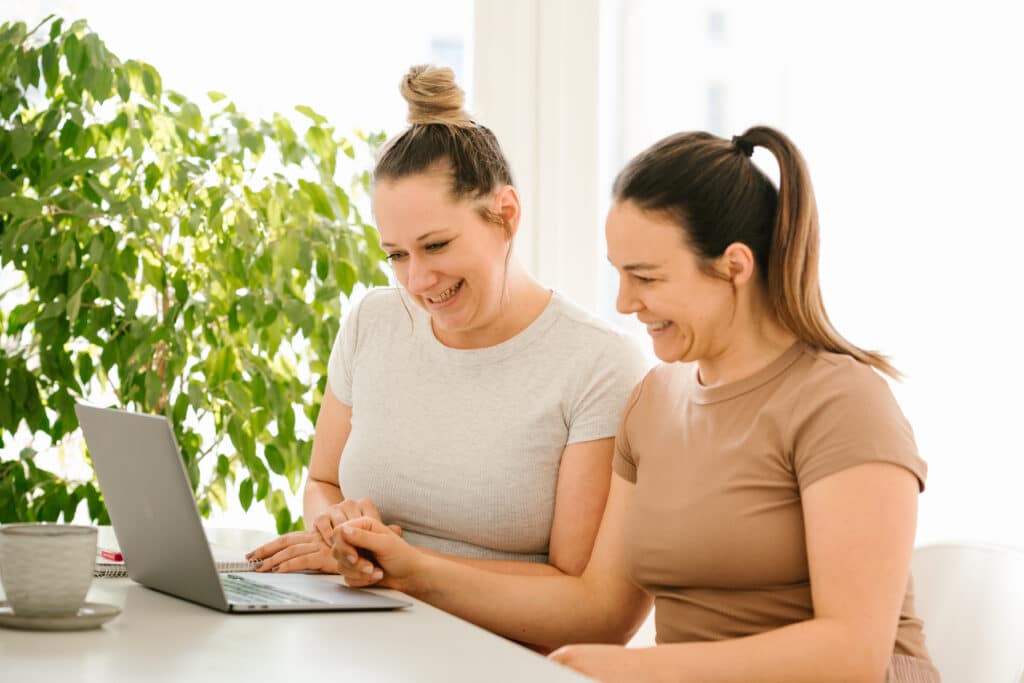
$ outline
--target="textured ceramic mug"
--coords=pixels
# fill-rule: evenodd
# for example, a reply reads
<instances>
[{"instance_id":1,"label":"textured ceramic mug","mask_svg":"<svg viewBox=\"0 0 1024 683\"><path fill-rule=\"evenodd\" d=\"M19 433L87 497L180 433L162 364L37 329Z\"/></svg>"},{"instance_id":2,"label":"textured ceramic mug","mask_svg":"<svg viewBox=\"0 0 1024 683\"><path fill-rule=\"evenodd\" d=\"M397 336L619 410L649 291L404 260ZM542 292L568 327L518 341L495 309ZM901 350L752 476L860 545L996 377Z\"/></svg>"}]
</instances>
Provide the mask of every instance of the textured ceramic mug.
<instances>
[{"instance_id":1,"label":"textured ceramic mug","mask_svg":"<svg viewBox=\"0 0 1024 683\"><path fill-rule=\"evenodd\" d=\"M74 525L30 523L0 526L0 577L7 600L16 615L31 616L58 616L75 614L83 603L92 581L97 547L97 531L95 527Z\"/></svg>"}]
</instances>

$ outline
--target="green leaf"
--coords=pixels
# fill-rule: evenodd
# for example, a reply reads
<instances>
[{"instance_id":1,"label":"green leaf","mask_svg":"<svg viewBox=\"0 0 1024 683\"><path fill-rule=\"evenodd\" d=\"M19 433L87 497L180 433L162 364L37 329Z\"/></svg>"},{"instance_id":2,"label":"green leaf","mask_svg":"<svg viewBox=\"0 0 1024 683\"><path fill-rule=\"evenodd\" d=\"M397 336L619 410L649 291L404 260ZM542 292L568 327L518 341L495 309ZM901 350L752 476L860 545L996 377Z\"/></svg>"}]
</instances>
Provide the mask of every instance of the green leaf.
<instances>
[{"instance_id":1,"label":"green leaf","mask_svg":"<svg viewBox=\"0 0 1024 683\"><path fill-rule=\"evenodd\" d=\"M265 457L272 472L279 474L285 474L285 462L278 448L272 444L268 444L265 448Z\"/></svg>"},{"instance_id":2,"label":"green leaf","mask_svg":"<svg viewBox=\"0 0 1024 683\"><path fill-rule=\"evenodd\" d=\"M157 100L161 94L162 88L162 84L161 79L157 71L151 65L145 64L142 67L142 80L145 91L153 100Z\"/></svg>"},{"instance_id":3,"label":"green leaf","mask_svg":"<svg viewBox=\"0 0 1024 683\"><path fill-rule=\"evenodd\" d=\"M159 168L156 164L152 162L145 167L145 189L147 193L152 193L157 184L161 178L161 173Z\"/></svg>"},{"instance_id":4,"label":"green leaf","mask_svg":"<svg viewBox=\"0 0 1024 683\"><path fill-rule=\"evenodd\" d=\"M59 61L58 46L54 43L49 43L42 48L42 58L43 74L47 87L47 91L50 92L55 88L59 81Z\"/></svg>"},{"instance_id":5,"label":"green leaf","mask_svg":"<svg viewBox=\"0 0 1024 683\"><path fill-rule=\"evenodd\" d=\"M4 212L16 217L22 217L36 216L40 215L42 208L40 203L33 198L13 196L0 198L0 212Z\"/></svg>"},{"instance_id":6,"label":"green leaf","mask_svg":"<svg viewBox=\"0 0 1024 683\"><path fill-rule=\"evenodd\" d=\"M15 126L10 132L10 151L16 162L24 159L32 149L34 137L33 131L27 127L23 126Z\"/></svg>"},{"instance_id":7,"label":"green leaf","mask_svg":"<svg viewBox=\"0 0 1024 683\"><path fill-rule=\"evenodd\" d=\"M239 484L239 501L244 511L247 511L251 505L254 493L253 489L254 487L252 479L246 478Z\"/></svg>"},{"instance_id":8,"label":"green leaf","mask_svg":"<svg viewBox=\"0 0 1024 683\"><path fill-rule=\"evenodd\" d=\"M247 411L251 410L251 402L249 396L242 387L241 384L232 380L228 380L224 385L226 393L236 408L243 411Z\"/></svg>"},{"instance_id":9,"label":"green leaf","mask_svg":"<svg viewBox=\"0 0 1024 683\"><path fill-rule=\"evenodd\" d=\"M66 310L69 323L73 324L77 320L81 305L83 288L79 288L68 300L66 306Z\"/></svg>"},{"instance_id":10,"label":"green leaf","mask_svg":"<svg viewBox=\"0 0 1024 683\"><path fill-rule=\"evenodd\" d=\"M328 122L326 118L316 112L311 108L305 105L297 105L294 109L311 120L317 125L321 125Z\"/></svg>"}]
</instances>

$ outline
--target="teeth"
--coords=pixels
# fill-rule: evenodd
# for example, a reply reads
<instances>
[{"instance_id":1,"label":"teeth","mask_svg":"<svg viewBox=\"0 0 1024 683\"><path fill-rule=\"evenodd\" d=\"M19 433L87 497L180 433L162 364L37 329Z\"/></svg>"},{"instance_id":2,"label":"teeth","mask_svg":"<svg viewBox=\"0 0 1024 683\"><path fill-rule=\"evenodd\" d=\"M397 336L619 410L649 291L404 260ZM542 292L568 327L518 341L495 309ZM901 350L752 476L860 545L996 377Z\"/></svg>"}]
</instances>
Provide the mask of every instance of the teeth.
<instances>
[{"instance_id":1,"label":"teeth","mask_svg":"<svg viewBox=\"0 0 1024 683\"><path fill-rule=\"evenodd\" d=\"M436 297L428 297L428 301L432 303L441 303L450 298L460 289L463 281L460 281L447 290Z\"/></svg>"},{"instance_id":2,"label":"teeth","mask_svg":"<svg viewBox=\"0 0 1024 683\"><path fill-rule=\"evenodd\" d=\"M669 325L669 321L663 321L655 323L649 323L645 326L651 331L657 331L662 329Z\"/></svg>"}]
</instances>

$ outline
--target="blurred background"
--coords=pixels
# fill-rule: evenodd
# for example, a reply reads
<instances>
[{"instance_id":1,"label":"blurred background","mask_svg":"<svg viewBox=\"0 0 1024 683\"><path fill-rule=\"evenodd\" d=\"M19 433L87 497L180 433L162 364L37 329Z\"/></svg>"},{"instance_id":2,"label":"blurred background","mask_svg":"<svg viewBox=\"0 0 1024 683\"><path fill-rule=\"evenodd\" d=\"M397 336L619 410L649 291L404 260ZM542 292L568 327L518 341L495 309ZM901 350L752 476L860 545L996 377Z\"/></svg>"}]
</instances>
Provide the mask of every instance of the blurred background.
<instances>
[{"instance_id":1,"label":"blurred background","mask_svg":"<svg viewBox=\"0 0 1024 683\"><path fill-rule=\"evenodd\" d=\"M411 63L450 64L467 93L469 110L496 132L510 158L525 207L525 224L516 248L520 259L543 281L644 340L643 330L614 312L615 276L604 258L603 225L612 178L632 155L672 131L702 129L728 137L758 123L780 127L802 148L814 180L822 226L821 284L833 323L852 342L888 353L907 378L892 385L930 467L927 492L921 497L917 542L970 539L1024 546L1019 487L1024 475L1024 442L1016 430L1024 384L1024 310L1018 260L1024 248L1020 124L1024 119L1022 5L991 0L941 3L867 0L859 3L629 0L464 0L344 2L130 2L123 0L2 0L0 18L34 24L51 13L86 20L116 56L152 63L167 87L200 101L209 90L224 92L250 117L266 117L304 103L324 115L342 133L355 128L393 133L404 126L405 107L397 83ZM235 503L211 515L215 524L272 528L268 512L256 505L246 513ZM761 151L754 158L773 177L778 173Z\"/></svg>"}]
</instances>

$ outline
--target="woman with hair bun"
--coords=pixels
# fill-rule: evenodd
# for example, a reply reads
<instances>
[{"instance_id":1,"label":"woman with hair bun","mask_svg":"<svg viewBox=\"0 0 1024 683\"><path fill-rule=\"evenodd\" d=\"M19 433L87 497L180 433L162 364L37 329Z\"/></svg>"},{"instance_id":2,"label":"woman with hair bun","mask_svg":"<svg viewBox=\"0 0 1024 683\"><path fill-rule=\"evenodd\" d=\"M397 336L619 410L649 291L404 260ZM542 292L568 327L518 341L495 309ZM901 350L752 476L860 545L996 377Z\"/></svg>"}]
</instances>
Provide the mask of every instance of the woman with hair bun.
<instances>
[{"instance_id":1,"label":"woman with hair bun","mask_svg":"<svg viewBox=\"0 0 1024 683\"><path fill-rule=\"evenodd\" d=\"M262 571L316 570L343 574L350 586L369 586L381 581L381 569L351 547L331 556L331 531L344 521L365 516L389 525L420 551L495 573L579 576L588 561L610 485L613 440L628 394L646 369L642 353L628 338L530 277L514 257L513 245L522 214L508 163L493 133L463 111L463 96L450 69L418 65L403 78L400 89L409 105L409 127L383 147L375 166L372 202L381 241L400 287L372 289L348 309L328 362L328 384L317 420L304 504L307 531L288 534L251 552L249 557L263 560Z\"/></svg>"},{"instance_id":2,"label":"woman with hair bun","mask_svg":"<svg viewBox=\"0 0 1024 683\"><path fill-rule=\"evenodd\" d=\"M632 160L617 178L606 226L609 259L620 273L617 308L646 324L660 365L649 372L630 397L616 442L613 483L591 559L581 577L497 577L417 552L372 518L351 520L334 532L336 554L352 546L372 551L384 575L379 585L396 588L496 632L534 645L557 649L550 657L602 681L826 682L841 681L938 683L939 675L930 662L909 579L918 498L927 470L918 454L911 429L880 373L897 376L887 358L849 343L832 327L823 305L818 282L818 222L812 186L802 157L788 137L769 127L755 127L730 141L705 133L682 133L661 140ZM658 646L647 648L622 648L654 603ZM750 159L755 148L766 149L780 166L778 189Z\"/></svg>"}]
</instances>

